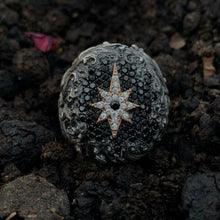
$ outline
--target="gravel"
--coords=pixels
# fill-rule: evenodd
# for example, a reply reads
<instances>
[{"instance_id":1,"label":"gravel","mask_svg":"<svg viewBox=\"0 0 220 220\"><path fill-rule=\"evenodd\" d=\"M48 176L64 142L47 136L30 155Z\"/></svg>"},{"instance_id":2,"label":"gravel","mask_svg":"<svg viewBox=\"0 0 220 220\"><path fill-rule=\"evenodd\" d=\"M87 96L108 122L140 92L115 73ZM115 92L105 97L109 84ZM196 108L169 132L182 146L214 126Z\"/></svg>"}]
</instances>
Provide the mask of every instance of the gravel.
<instances>
[{"instance_id":1,"label":"gravel","mask_svg":"<svg viewBox=\"0 0 220 220\"><path fill-rule=\"evenodd\" d=\"M0 196L0 217L3 218L7 217L12 213L16 212L16 216L25 219L46 219L50 220L59 219L63 219L69 214L70 210L68 198L66 194L63 190L58 190L54 185L50 183L45 179L41 177L32 174L18 178L11 182L7 184L1 189Z\"/></svg>"},{"instance_id":2,"label":"gravel","mask_svg":"<svg viewBox=\"0 0 220 220\"><path fill-rule=\"evenodd\" d=\"M212 220L216 220L220 218L220 182L219 183L220 177L220 173L197 173L192 176L187 178L183 190L183 207L187 214L187 219L192 220L199 220L203 219Z\"/></svg>"}]
</instances>

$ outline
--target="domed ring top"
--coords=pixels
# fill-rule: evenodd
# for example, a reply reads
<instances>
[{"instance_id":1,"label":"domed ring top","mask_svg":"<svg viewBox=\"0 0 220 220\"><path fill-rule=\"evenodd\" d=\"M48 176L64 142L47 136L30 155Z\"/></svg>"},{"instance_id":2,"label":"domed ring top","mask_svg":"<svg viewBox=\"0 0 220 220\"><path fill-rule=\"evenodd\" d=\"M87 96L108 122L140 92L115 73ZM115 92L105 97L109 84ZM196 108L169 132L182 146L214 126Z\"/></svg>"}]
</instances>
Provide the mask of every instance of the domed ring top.
<instances>
[{"instance_id":1,"label":"domed ring top","mask_svg":"<svg viewBox=\"0 0 220 220\"><path fill-rule=\"evenodd\" d=\"M77 150L85 154L95 156L95 158L104 161L111 161L115 162L132 160L136 160L145 155L148 150L152 148L154 142L160 140L168 121L168 116L169 100L167 87L157 64L139 48L135 44L130 47L117 43L111 44L106 42L102 44L88 49L81 53L64 75L61 84L62 90L60 94L59 105L59 114L61 129L65 137L75 146Z\"/></svg>"}]
</instances>

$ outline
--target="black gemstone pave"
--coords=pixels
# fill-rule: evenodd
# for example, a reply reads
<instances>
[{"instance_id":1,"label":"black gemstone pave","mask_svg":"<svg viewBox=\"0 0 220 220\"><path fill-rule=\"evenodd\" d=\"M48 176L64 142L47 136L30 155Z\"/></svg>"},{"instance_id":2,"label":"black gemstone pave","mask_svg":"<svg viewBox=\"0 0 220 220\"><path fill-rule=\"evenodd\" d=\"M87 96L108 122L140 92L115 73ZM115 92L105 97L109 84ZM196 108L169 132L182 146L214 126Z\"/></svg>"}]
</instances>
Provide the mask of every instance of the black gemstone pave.
<instances>
[{"instance_id":1,"label":"black gemstone pave","mask_svg":"<svg viewBox=\"0 0 220 220\"><path fill-rule=\"evenodd\" d=\"M136 65L129 65L124 59L116 63L119 72L119 76L120 84L122 92L132 88L133 90L128 100L141 106L129 111L133 124L131 124L126 121L122 120L117 137L118 138L112 138L111 142L115 142L115 150L117 150L117 146L120 146L122 140L129 138L130 141L134 142L138 140L142 140L145 141L149 139L152 132L158 129L156 122L154 125L146 124L146 113L150 108L150 101L151 95L149 91L149 84L152 82L149 76L144 79L144 81L138 81L135 70L136 70ZM100 68L95 70L91 66L89 71L89 75L88 79L84 80L83 84L85 87L79 100L80 104L80 111L86 111L86 116L84 115L81 120L86 121L88 126L88 138L95 138L101 140L106 138L106 136L111 136L111 130L107 121L106 120L98 124L96 123L99 116L102 110L95 109L90 106L90 104L101 101L101 97L98 91L98 87L103 89L109 92L110 80L111 82L113 63L108 62L107 58L100 61L101 63ZM113 110L119 109L120 105L118 102L112 102L111 106ZM150 129L151 125L153 129Z\"/></svg>"}]
</instances>

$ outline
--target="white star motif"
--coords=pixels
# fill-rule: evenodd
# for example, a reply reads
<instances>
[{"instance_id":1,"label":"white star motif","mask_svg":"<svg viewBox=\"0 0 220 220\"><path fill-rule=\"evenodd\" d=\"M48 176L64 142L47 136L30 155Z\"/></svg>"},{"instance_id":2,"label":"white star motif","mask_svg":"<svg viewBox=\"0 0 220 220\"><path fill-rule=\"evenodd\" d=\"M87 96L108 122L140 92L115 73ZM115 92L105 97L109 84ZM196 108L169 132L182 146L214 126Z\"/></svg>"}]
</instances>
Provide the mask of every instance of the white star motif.
<instances>
[{"instance_id":1,"label":"white star motif","mask_svg":"<svg viewBox=\"0 0 220 220\"><path fill-rule=\"evenodd\" d=\"M128 101L129 96L132 92L132 88L131 88L126 91L122 92L120 88L120 84L117 67L115 62L114 65L110 88L109 92L102 90L104 89L98 88L99 92L103 100L93 104L91 105L96 108L103 110L102 111L97 121L97 123L98 123L107 119L111 129L113 138L114 137L116 137L121 123L122 119L131 123L132 123L132 121L129 115L128 111L134 108L138 107L140 106L136 104Z\"/></svg>"}]
</instances>

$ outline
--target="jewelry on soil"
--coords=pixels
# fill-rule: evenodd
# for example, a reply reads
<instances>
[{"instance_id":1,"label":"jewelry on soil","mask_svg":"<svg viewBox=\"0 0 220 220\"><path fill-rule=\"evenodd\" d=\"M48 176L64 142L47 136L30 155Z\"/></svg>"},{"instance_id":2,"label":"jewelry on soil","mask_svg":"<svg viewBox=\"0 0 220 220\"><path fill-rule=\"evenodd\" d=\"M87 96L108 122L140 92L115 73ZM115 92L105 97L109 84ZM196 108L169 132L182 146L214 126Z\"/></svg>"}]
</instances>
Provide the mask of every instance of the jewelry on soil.
<instances>
[{"instance_id":1,"label":"jewelry on soil","mask_svg":"<svg viewBox=\"0 0 220 220\"><path fill-rule=\"evenodd\" d=\"M153 147L154 143L160 140L165 130L168 120L169 106L170 102L165 81L156 62L135 45L130 47L117 43L112 44L105 42L104 43L86 50L81 53L75 60L72 65L66 72L63 77L61 84L62 89L59 100L59 117L62 133L76 149L84 154L92 156L101 161L124 162L138 159L144 156Z\"/></svg>"}]
</instances>

